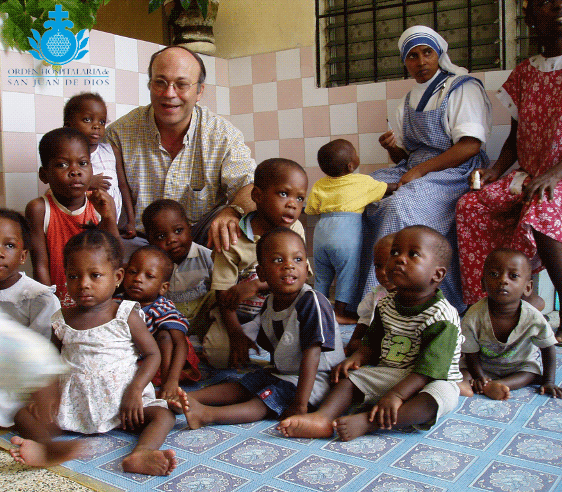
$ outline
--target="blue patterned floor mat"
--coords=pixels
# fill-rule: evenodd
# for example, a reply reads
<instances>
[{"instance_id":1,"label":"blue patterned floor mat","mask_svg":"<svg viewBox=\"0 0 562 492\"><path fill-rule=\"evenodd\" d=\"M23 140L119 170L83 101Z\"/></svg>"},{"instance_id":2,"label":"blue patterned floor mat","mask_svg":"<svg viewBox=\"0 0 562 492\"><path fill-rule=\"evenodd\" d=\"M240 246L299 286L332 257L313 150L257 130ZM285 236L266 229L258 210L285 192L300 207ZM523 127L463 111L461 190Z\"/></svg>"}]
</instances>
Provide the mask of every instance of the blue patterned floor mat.
<instances>
[{"instance_id":1,"label":"blue patterned floor mat","mask_svg":"<svg viewBox=\"0 0 562 492\"><path fill-rule=\"evenodd\" d=\"M285 439L277 432L275 421L264 421L251 424L208 427L193 431L184 431L185 419L182 415L162 448L175 449L179 462L177 469L169 477L153 477L125 473L120 470L121 460L133 449L135 436L116 430L104 435L89 437L91 453L87 458L66 463L64 467L101 482L99 490L104 490L104 483L118 490L140 492L150 491L269 492L317 491L330 492L433 492L456 491L533 492L562 491L562 401L536 394L536 388L525 388L511 393L513 397L505 402L492 401L484 397L461 398L457 409L445 417L429 432L380 432L345 443L335 439ZM562 350L558 348L557 382L561 384ZM216 382L225 374L217 374L210 380Z\"/></svg>"}]
</instances>

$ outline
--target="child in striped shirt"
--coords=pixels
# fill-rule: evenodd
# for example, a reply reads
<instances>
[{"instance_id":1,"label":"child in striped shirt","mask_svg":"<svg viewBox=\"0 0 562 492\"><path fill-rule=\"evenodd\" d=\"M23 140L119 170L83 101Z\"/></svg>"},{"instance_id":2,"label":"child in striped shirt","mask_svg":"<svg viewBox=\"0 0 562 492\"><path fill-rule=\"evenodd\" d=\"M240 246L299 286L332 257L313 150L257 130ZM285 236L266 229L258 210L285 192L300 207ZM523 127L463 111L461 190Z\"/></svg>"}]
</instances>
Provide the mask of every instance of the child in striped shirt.
<instances>
[{"instance_id":1,"label":"child in striped shirt","mask_svg":"<svg viewBox=\"0 0 562 492\"><path fill-rule=\"evenodd\" d=\"M280 422L278 429L287 437L331 437L335 428L341 439L347 441L375 430L413 426L427 430L443 415L453 410L458 403L459 389L457 383L463 379L459 369L460 350L462 339L458 312L444 297L438 287L445 276L452 254L451 247L445 237L429 227L418 225L408 227L398 232L393 241L390 258L386 265L387 273L396 289L378 302L373 322L363 340L363 345L333 370L333 381L336 385L315 413L290 417ZM340 417L357 398L374 405L371 411Z\"/></svg>"}]
</instances>

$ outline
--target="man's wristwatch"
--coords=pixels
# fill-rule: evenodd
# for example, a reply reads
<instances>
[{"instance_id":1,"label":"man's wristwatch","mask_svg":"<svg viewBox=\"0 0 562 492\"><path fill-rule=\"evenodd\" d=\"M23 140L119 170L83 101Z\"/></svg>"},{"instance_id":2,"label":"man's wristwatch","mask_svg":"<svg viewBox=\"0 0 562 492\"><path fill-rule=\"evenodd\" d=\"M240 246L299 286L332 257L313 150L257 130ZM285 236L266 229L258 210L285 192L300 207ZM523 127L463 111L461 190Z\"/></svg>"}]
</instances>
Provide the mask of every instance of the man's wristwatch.
<instances>
[{"instance_id":1,"label":"man's wristwatch","mask_svg":"<svg viewBox=\"0 0 562 492\"><path fill-rule=\"evenodd\" d=\"M240 218L245 214L244 209L238 205L234 204L230 204L227 206L235 210L240 216Z\"/></svg>"}]
</instances>

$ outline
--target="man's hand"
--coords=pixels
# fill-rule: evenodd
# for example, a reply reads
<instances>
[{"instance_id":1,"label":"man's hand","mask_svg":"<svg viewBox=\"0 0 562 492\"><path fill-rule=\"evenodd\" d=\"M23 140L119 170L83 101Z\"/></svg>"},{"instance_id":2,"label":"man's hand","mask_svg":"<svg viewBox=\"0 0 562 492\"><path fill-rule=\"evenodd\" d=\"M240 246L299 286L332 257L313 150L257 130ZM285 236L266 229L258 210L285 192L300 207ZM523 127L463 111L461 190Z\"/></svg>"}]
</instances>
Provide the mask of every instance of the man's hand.
<instances>
[{"instance_id":1,"label":"man's hand","mask_svg":"<svg viewBox=\"0 0 562 492\"><path fill-rule=\"evenodd\" d=\"M239 226L239 222L240 218L238 213L231 207L224 207L215 217L209 229L207 246L212 249L220 253L224 247L227 252L229 249L231 244L236 244L241 234L241 230Z\"/></svg>"}]
</instances>

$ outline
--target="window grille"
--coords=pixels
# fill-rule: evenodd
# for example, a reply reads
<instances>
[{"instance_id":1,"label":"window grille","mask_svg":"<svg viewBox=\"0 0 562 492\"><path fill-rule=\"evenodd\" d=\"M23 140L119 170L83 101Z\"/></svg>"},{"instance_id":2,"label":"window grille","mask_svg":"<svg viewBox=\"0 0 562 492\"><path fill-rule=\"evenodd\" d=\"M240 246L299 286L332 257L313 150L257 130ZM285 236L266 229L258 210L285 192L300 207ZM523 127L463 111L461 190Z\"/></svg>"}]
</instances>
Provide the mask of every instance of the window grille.
<instances>
[{"instance_id":1,"label":"window grille","mask_svg":"<svg viewBox=\"0 0 562 492\"><path fill-rule=\"evenodd\" d=\"M398 53L397 42L402 32L412 25L423 24L436 30L449 42L449 55L454 63L467 68L472 72L513 68L515 62L526 58L533 49L533 38L529 37L521 12L520 1L516 8L514 0L316 0L316 23L317 79L320 85L328 87L356 83L405 78L409 77ZM506 54L506 33L515 22L516 27L510 37L516 37L514 51Z\"/></svg>"}]
</instances>

